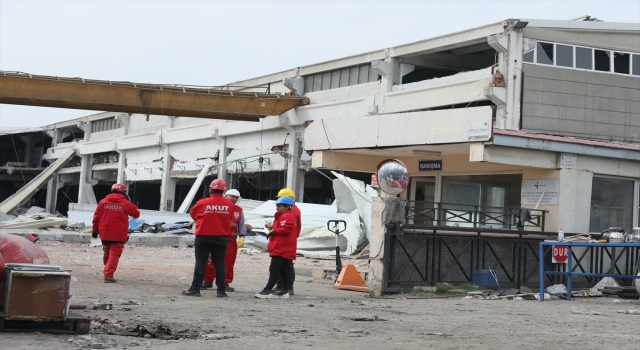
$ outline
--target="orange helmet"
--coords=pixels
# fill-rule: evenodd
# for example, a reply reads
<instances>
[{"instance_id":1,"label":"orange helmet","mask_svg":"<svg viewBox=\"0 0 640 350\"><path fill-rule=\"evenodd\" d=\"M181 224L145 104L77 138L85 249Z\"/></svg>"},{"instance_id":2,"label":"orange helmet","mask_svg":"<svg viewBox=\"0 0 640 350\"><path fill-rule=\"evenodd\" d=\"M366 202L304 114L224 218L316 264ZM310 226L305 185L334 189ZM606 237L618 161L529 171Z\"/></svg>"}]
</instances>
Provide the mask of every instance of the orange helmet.
<instances>
[{"instance_id":1,"label":"orange helmet","mask_svg":"<svg viewBox=\"0 0 640 350\"><path fill-rule=\"evenodd\" d=\"M224 192L226 189L226 184L224 180L219 179L215 179L209 184L210 189L215 190L219 190Z\"/></svg>"},{"instance_id":2,"label":"orange helmet","mask_svg":"<svg viewBox=\"0 0 640 350\"><path fill-rule=\"evenodd\" d=\"M126 193L127 189L125 185L120 183L117 183L111 186L111 192Z\"/></svg>"}]
</instances>

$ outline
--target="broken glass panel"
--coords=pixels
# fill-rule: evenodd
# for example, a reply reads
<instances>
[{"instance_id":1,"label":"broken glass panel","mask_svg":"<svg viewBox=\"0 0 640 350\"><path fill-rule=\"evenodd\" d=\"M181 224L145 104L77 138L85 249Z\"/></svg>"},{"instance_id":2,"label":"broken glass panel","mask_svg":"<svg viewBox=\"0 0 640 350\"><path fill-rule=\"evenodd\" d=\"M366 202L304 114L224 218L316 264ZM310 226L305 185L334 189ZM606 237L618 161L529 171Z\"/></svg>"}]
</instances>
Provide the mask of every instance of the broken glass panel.
<instances>
[{"instance_id":1,"label":"broken glass panel","mask_svg":"<svg viewBox=\"0 0 640 350\"><path fill-rule=\"evenodd\" d=\"M593 49L588 48L576 47L576 68L585 69L589 69L589 70L593 69Z\"/></svg>"},{"instance_id":2,"label":"broken glass panel","mask_svg":"<svg viewBox=\"0 0 640 350\"><path fill-rule=\"evenodd\" d=\"M523 60L524 62L533 63L534 56L534 52L533 50L528 52L523 55Z\"/></svg>"},{"instance_id":3,"label":"broken glass panel","mask_svg":"<svg viewBox=\"0 0 640 350\"><path fill-rule=\"evenodd\" d=\"M540 64L545 64L552 65L554 64L553 60L554 54L553 55L554 49L554 44L542 43L538 43L537 46L537 63Z\"/></svg>"},{"instance_id":4,"label":"broken glass panel","mask_svg":"<svg viewBox=\"0 0 640 350\"><path fill-rule=\"evenodd\" d=\"M573 46L569 46L557 44L556 47L556 65L559 66L569 67L573 67Z\"/></svg>"},{"instance_id":5,"label":"broken glass panel","mask_svg":"<svg viewBox=\"0 0 640 350\"><path fill-rule=\"evenodd\" d=\"M630 54L626 53L624 53L614 52L614 72L624 74L630 74Z\"/></svg>"},{"instance_id":6,"label":"broken glass panel","mask_svg":"<svg viewBox=\"0 0 640 350\"><path fill-rule=\"evenodd\" d=\"M599 50L595 50L594 56L595 60L595 70L600 71L604 71L608 72L611 71L610 66L611 65L610 58L610 51Z\"/></svg>"}]
</instances>

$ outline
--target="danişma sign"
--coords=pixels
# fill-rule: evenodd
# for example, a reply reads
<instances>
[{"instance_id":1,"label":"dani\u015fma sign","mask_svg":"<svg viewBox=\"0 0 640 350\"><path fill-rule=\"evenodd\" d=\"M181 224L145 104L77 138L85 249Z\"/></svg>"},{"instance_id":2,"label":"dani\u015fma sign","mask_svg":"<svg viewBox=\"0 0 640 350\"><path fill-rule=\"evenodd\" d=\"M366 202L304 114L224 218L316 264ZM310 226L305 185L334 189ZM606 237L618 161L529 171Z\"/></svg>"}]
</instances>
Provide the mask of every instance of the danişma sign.
<instances>
[{"instance_id":1,"label":"dani\u015fma sign","mask_svg":"<svg viewBox=\"0 0 640 350\"><path fill-rule=\"evenodd\" d=\"M419 163L419 171L442 171L442 160L420 160Z\"/></svg>"}]
</instances>

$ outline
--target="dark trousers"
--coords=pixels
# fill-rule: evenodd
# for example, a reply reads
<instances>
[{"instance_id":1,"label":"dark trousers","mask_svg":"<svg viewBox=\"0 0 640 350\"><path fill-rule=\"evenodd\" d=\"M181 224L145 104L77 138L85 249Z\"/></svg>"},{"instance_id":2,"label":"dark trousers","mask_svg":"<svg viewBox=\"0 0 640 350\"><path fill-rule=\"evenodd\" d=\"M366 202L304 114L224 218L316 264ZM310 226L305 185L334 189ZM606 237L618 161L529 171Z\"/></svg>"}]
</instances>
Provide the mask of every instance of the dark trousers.
<instances>
[{"instance_id":1,"label":"dark trousers","mask_svg":"<svg viewBox=\"0 0 640 350\"><path fill-rule=\"evenodd\" d=\"M289 278L289 284L284 287L288 290L293 290L293 285L295 281L295 272L294 265L292 260L289 260L289 265L288 263L287 271ZM283 285L281 280L279 279L276 284L276 289L283 289Z\"/></svg>"},{"instance_id":2,"label":"dark trousers","mask_svg":"<svg viewBox=\"0 0 640 350\"><path fill-rule=\"evenodd\" d=\"M290 274L289 268L292 267L292 261L279 256L271 256L271 261L269 269L269 279L265 289L270 290L275 286L277 281L280 280L283 286L289 287L291 283L289 278Z\"/></svg>"},{"instance_id":3,"label":"dark trousers","mask_svg":"<svg viewBox=\"0 0 640 350\"><path fill-rule=\"evenodd\" d=\"M200 290L205 272L206 265L209 255L211 255L211 259L217 276L216 280L217 292L225 292L225 271L224 260L227 246L229 241L227 236L201 236L199 235L195 237L195 260L194 275L191 287L191 290Z\"/></svg>"}]
</instances>

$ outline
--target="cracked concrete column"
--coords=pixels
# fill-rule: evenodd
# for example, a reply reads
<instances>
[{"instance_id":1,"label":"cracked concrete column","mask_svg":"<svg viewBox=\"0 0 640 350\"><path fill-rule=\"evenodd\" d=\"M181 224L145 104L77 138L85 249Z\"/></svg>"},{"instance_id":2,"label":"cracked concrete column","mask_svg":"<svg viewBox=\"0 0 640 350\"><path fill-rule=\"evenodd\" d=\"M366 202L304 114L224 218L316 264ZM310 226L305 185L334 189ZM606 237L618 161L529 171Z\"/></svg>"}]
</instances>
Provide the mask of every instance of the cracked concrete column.
<instances>
[{"instance_id":1,"label":"cracked concrete column","mask_svg":"<svg viewBox=\"0 0 640 350\"><path fill-rule=\"evenodd\" d=\"M127 186L127 192L129 191L128 184L125 178L126 160L126 150L122 150L116 149L119 154L118 170L117 179L116 181ZM114 117L119 122L120 122L124 129L124 136L128 136L129 125L131 113L127 114L121 114Z\"/></svg>"},{"instance_id":2,"label":"cracked concrete column","mask_svg":"<svg viewBox=\"0 0 640 350\"><path fill-rule=\"evenodd\" d=\"M87 154L85 155L81 155L81 167L79 184L78 199L78 204L97 204L95 194L92 187L97 184L97 180L92 179L93 154ZM91 126L91 122L84 122L80 121L77 126L84 131L84 142L88 142L90 140Z\"/></svg>"},{"instance_id":3,"label":"cracked concrete column","mask_svg":"<svg viewBox=\"0 0 640 350\"><path fill-rule=\"evenodd\" d=\"M291 132L292 134L288 152L293 156L288 158L287 179L287 187L293 190L296 195L296 202L303 202L304 190L304 179L305 171L300 169L300 158L302 155L302 140L303 130L300 128L292 128Z\"/></svg>"},{"instance_id":4,"label":"cracked concrete column","mask_svg":"<svg viewBox=\"0 0 640 350\"><path fill-rule=\"evenodd\" d=\"M162 164L161 187L160 191L161 193L159 211L173 211L175 207L175 199L176 179L171 178L170 174L173 161L170 152L170 145L164 143L164 133L162 136ZM175 117L170 117L169 129L173 127L175 119Z\"/></svg>"},{"instance_id":5,"label":"cracked concrete column","mask_svg":"<svg viewBox=\"0 0 640 350\"><path fill-rule=\"evenodd\" d=\"M372 199L371 232L371 238L369 250L370 251L369 268L366 281L373 295L379 296L383 293L384 287L384 280L385 258L384 254L385 232L384 222L382 216L385 207L384 200L379 197L373 197Z\"/></svg>"},{"instance_id":6,"label":"cracked concrete column","mask_svg":"<svg viewBox=\"0 0 640 350\"><path fill-rule=\"evenodd\" d=\"M57 192L59 184L59 175L56 174L48 181L47 186L47 191L45 208L46 212L51 214L55 214L57 203ZM56 147L62 135L60 130L55 129L47 133L52 137L51 149L52 148ZM46 152L46 150L43 151Z\"/></svg>"}]
</instances>

